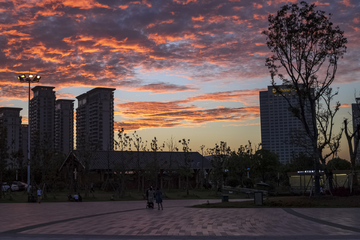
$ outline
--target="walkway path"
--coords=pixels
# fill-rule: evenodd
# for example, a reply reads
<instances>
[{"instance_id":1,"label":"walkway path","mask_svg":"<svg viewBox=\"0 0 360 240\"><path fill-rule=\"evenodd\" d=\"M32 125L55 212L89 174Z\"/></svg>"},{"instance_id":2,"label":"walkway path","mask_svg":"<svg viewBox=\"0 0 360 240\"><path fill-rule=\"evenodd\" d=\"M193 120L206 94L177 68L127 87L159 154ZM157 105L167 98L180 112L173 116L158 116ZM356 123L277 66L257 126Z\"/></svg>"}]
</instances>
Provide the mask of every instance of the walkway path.
<instances>
[{"instance_id":1,"label":"walkway path","mask_svg":"<svg viewBox=\"0 0 360 240\"><path fill-rule=\"evenodd\" d=\"M25 239L113 239L224 239L253 239L360 239L360 209L293 209L271 208L221 209L207 209L189 208L190 205L205 203L207 200L164 200L164 211L153 209L145 209L145 201L118 202L48 203L35 204L37 203L0 204L0 239ZM219 200L210 200L214 202Z\"/></svg>"}]
</instances>

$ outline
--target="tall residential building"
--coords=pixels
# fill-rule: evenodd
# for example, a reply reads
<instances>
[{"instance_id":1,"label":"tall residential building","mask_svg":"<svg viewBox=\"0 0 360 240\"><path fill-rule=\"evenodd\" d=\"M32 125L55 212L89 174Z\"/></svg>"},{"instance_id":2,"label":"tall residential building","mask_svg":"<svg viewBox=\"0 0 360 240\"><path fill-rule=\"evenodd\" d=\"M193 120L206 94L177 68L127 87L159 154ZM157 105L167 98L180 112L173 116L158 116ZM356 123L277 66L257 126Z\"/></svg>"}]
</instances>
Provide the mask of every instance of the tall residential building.
<instances>
[{"instance_id":1,"label":"tall residential building","mask_svg":"<svg viewBox=\"0 0 360 240\"><path fill-rule=\"evenodd\" d=\"M78 107L76 111L76 149L79 150L89 149L98 150L114 150L114 91L117 89L109 88L95 88L81 95L76 97L78 100Z\"/></svg>"},{"instance_id":2,"label":"tall residential building","mask_svg":"<svg viewBox=\"0 0 360 240\"><path fill-rule=\"evenodd\" d=\"M360 98L356 98L356 103L353 103L352 106L352 110L353 132L356 132L360 127ZM356 164L360 164L360 143L359 141L358 151L356 157L356 161L355 159ZM359 133L355 134L354 141L354 145L356 140L356 139L360 138Z\"/></svg>"},{"instance_id":3,"label":"tall residential building","mask_svg":"<svg viewBox=\"0 0 360 240\"><path fill-rule=\"evenodd\" d=\"M74 100L58 99L60 100L56 100L55 107L55 150L63 153L67 155L71 151L73 150L74 140L73 138L74 134Z\"/></svg>"},{"instance_id":4,"label":"tall residential building","mask_svg":"<svg viewBox=\"0 0 360 240\"><path fill-rule=\"evenodd\" d=\"M33 97L30 102L30 119L31 145L31 154L35 153L34 150L36 150L40 147L53 148L54 146L54 138L55 116L55 92L53 91L54 87L48 86L37 86L32 89L33 93Z\"/></svg>"},{"instance_id":5,"label":"tall residential building","mask_svg":"<svg viewBox=\"0 0 360 240\"><path fill-rule=\"evenodd\" d=\"M0 107L0 129L5 131L6 133L6 143L7 141L8 154L10 155L15 153L22 149L22 145L21 120L20 111L23 109L21 108L4 107ZM17 167L15 163L11 163L10 161L10 157L9 156L8 163L10 167Z\"/></svg>"},{"instance_id":6,"label":"tall residential building","mask_svg":"<svg viewBox=\"0 0 360 240\"><path fill-rule=\"evenodd\" d=\"M260 110L261 132L261 137L262 147L277 154L280 162L284 164L291 161L292 157L302 152L306 154L306 145L309 146L309 141L305 142L307 138L300 120L293 116L289 109L289 105L286 99L282 95L278 93L274 87L268 85L268 91L260 91ZM280 90L289 97L291 103L296 105L297 101L295 94L297 93L285 87L279 86ZM311 116L309 111L309 120Z\"/></svg>"}]
</instances>

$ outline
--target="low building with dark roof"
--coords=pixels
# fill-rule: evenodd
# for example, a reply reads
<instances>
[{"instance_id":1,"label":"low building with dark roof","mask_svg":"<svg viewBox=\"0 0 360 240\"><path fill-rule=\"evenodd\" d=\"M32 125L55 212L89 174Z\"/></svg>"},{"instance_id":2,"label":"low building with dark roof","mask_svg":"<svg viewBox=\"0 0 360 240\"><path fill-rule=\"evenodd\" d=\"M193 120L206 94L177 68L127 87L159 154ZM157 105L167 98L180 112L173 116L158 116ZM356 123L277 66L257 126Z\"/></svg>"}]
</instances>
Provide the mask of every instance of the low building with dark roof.
<instances>
[{"instance_id":1,"label":"low building with dark roof","mask_svg":"<svg viewBox=\"0 0 360 240\"><path fill-rule=\"evenodd\" d=\"M115 181L119 180L120 174L125 174L127 179L126 186L129 188L134 188L138 185L140 180L143 188L149 185L162 187L180 188L184 186L183 182L184 180L182 176L185 171L191 174L190 183L193 188L200 185L201 176L208 176L212 167L210 161L197 152L165 152L161 151L157 152L145 151L79 151L73 150L67 157L59 169L68 184L87 185L90 183L100 183L108 180ZM203 172L206 174L201 174Z\"/></svg>"}]
</instances>

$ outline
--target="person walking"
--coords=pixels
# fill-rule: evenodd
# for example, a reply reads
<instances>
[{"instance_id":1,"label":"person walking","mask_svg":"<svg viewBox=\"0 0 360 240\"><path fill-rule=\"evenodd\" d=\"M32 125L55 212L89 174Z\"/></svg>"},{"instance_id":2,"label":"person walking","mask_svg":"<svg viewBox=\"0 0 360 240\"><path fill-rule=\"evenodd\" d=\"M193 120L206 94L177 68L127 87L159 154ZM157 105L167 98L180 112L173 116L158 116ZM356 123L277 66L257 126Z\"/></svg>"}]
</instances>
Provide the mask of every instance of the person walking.
<instances>
[{"instance_id":1,"label":"person walking","mask_svg":"<svg viewBox=\"0 0 360 240\"><path fill-rule=\"evenodd\" d=\"M154 208L154 202L153 204L154 199L154 195L155 195L152 187L150 187L149 190L148 190L146 195L147 199L147 208Z\"/></svg>"},{"instance_id":2,"label":"person walking","mask_svg":"<svg viewBox=\"0 0 360 240\"><path fill-rule=\"evenodd\" d=\"M158 203L158 210L160 210L160 206L161 206L161 210L163 210L162 199L162 193L160 189L158 187L155 194L156 200L157 205Z\"/></svg>"},{"instance_id":3,"label":"person walking","mask_svg":"<svg viewBox=\"0 0 360 240\"><path fill-rule=\"evenodd\" d=\"M39 205L41 202L41 196L42 194L41 189L38 189L37 192L37 198Z\"/></svg>"}]
</instances>

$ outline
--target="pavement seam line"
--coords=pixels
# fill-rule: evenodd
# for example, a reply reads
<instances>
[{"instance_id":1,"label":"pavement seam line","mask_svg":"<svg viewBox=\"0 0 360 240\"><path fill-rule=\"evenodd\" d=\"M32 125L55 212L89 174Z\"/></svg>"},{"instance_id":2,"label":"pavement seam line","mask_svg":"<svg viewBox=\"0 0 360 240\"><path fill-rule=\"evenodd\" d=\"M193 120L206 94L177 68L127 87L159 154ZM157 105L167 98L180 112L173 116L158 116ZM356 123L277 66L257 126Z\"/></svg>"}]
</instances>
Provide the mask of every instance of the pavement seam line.
<instances>
[{"instance_id":1,"label":"pavement seam line","mask_svg":"<svg viewBox=\"0 0 360 240\"><path fill-rule=\"evenodd\" d=\"M45 223L37 224L20 228L16 229L8 230L9 231L0 232L0 233L9 234L14 234L29 230L41 227L43 227L55 224L71 221L88 218L101 216L113 214L128 212L135 211L143 210L145 208L134 209L124 210L120 211L103 213L91 215L84 216L71 218L60 220Z\"/></svg>"},{"instance_id":2,"label":"pavement seam line","mask_svg":"<svg viewBox=\"0 0 360 240\"><path fill-rule=\"evenodd\" d=\"M342 229L360 233L360 229L358 228L347 226L335 223L334 223L320 219L314 218L300 213L290 208L283 208L284 211L295 216L311 221L321 224L330 226Z\"/></svg>"}]
</instances>

